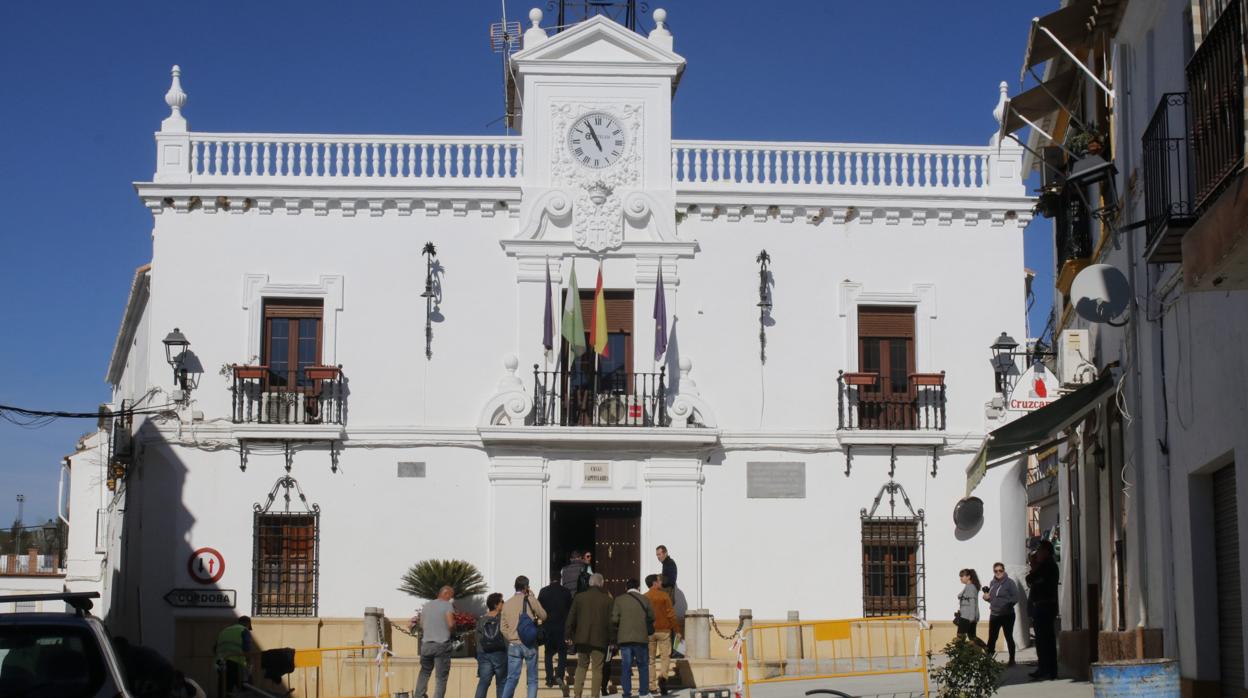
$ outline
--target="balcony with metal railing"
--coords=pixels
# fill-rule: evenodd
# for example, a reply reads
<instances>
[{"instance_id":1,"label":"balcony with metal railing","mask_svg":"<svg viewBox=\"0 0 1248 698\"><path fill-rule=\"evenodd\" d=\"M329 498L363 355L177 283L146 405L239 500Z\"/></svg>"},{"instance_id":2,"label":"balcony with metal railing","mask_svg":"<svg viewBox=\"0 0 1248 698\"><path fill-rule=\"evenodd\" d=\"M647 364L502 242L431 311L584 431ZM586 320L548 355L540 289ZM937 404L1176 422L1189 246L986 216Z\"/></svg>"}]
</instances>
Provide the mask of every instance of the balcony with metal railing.
<instances>
[{"instance_id":1,"label":"balcony with metal railing","mask_svg":"<svg viewBox=\"0 0 1248 698\"><path fill-rule=\"evenodd\" d=\"M1145 256L1150 263L1168 263L1181 261L1181 243L1183 235L1195 220L1191 143L1189 128L1189 101L1187 93L1168 93L1163 95L1142 137L1142 142L1147 238Z\"/></svg>"},{"instance_id":2,"label":"balcony with metal railing","mask_svg":"<svg viewBox=\"0 0 1248 698\"><path fill-rule=\"evenodd\" d=\"M1243 126L1244 98L1243 42L1240 0L1230 0L1207 33L1187 66L1188 97L1190 102L1191 134L1193 156L1194 199L1197 210L1203 211L1217 196L1243 165L1244 137Z\"/></svg>"},{"instance_id":3,"label":"balcony with metal railing","mask_svg":"<svg viewBox=\"0 0 1248 698\"><path fill-rule=\"evenodd\" d=\"M63 576L65 572L58 554L39 554L36 549L31 549L27 554L8 554L0 555L0 576Z\"/></svg>"},{"instance_id":4,"label":"balcony with metal railing","mask_svg":"<svg viewBox=\"0 0 1248 698\"><path fill-rule=\"evenodd\" d=\"M942 431L946 429L946 395L945 373L916 373L908 375L904 386L892 385L893 381L882 381L880 374L873 372L842 372L838 373L838 430L915 431Z\"/></svg>"},{"instance_id":5,"label":"balcony with metal railing","mask_svg":"<svg viewBox=\"0 0 1248 698\"><path fill-rule=\"evenodd\" d=\"M535 364L534 371L533 409L530 422L535 426L642 427L666 427L672 425L668 410L666 368L654 373L638 373L618 372L599 374L562 370L542 370Z\"/></svg>"},{"instance_id":6,"label":"balcony with metal railing","mask_svg":"<svg viewBox=\"0 0 1248 698\"><path fill-rule=\"evenodd\" d=\"M248 366L232 365L231 408L232 421L237 424L280 425L345 425L347 404L347 383L340 366L306 366L296 372L276 371L267 366Z\"/></svg>"}]
</instances>

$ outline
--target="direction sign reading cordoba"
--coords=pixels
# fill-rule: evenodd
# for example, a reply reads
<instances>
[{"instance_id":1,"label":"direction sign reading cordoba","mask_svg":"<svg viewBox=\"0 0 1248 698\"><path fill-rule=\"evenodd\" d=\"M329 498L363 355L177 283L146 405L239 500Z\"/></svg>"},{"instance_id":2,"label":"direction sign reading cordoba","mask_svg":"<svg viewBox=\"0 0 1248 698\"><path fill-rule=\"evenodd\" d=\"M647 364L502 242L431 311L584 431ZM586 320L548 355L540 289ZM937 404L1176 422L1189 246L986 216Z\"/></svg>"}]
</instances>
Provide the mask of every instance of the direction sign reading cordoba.
<instances>
[{"instance_id":1,"label":"direction sign reading cordoba","mask_svg":"<svg viewBox=\"0 0 1248 698\"><path fill-rule=\"evenodd\" d=\"M220 589L173 589L164 596L165 600L174 607L224 608L234 608L236 601L236 591Z\"/></svg>"}]
</instances>

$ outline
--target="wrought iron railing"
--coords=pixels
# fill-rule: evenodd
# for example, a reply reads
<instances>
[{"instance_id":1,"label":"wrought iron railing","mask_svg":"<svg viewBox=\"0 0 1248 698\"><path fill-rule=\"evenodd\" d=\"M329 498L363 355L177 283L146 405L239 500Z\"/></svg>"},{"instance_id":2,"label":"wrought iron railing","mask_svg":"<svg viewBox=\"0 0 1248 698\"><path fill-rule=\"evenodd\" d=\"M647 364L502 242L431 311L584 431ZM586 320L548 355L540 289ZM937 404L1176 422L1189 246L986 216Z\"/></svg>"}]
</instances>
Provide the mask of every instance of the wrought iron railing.
<instances>
[{"instance_id":1,"label":"wrought iron railing","mask_svg":"<svg viewBox=\"0 0 1248 698\"><path fill-rule=\"evenodd\" d=\"M927 374L909 374L905 390L886 391L878 373L868 372L848 373L841 371L838 376L838 430L942 430L946 428L946 390L944 372Z\"/></svg>"},{"instance_id":2,"label":"wrought iron railing","mask_svg":"<svg viewBox=\"0 0 1248 698\"><path fill-rule=\"evenodd\" d=\"M302 368L302 376L292 382L286 374L279 375L266 366L245 366L233 365L232 417L233 423L266 424L345 424L347 389L341 366L315 366Z\"/></svg>"},{"instance_id":3,"label":"wrought iron railing","mask_svg":"<svg viewBox=\"0 0 1248 698\"><path fill-rule=\"evenodd\" d=\"M1163 95L1142 138L1148 256L1152 260L1158 247L1164 242L1167 249L1160 255L1166 257L1155 261L1177 261L1177 240L1181 238L1181 231L1190 225L1194 214L1193 190L1189 130L1189 102L1187 93L1168 93ZM1162 238L1169 231L1179 233L1175 240L1167 241Z\"/></svg>"},{"instance_id":4,"label":"wrought iron railing","mask_svg":"<svg viewBox=\"0 0 1248 698\"><path fill-rule=\"evenodd\" d=\"M531 422L537 426L663 427L669 426L665 368L656 373L633 373L619 372L600 374L562 370L542 370L534 365L534 405Z\"/></svg>"},{"instance_id":5,"label":"wrought iron railing","mask_svg":"<svg viewBox=\"0 0 1248 698\"><path fill-rule=\"evenodd\" d=\"M1186 67L1191 112L1191 131L1194 166L1195 203L1198 211L1211 203L1243 162L1244 140L1243 126L1244 94L1243 43L1240 0L1231 0L1209 30Z\"/></svg>"}]
</instances>

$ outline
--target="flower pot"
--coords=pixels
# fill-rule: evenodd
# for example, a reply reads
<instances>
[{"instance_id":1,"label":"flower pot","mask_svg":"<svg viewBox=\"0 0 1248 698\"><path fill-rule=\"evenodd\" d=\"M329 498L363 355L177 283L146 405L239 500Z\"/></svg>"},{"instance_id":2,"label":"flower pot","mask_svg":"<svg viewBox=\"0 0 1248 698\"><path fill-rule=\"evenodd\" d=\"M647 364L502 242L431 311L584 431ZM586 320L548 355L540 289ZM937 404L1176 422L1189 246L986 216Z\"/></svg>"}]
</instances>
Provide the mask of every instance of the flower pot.
<instances>
[{"instance_id":1,"label":"flower pot","mask_svg":"<svg viewBox=\"0 0 1248 698\"><path fill-rule=\"evenodd\" d=\"M940 373L916 373L909 376L913 385L920 386L939 386L944 384L944 375Z\"/></svg>"},{"instance_id":2,"label":"flower pot","mask_svg":"<svg viewBox=\"0 0 1248 698\"><path fill-rule=\"evenodd\" d=\"M332 380L337 378L340 372L340 368L328 366L319 366L315 367L309 367L305 368L306 377L310 380Z\"/></svg>"},{"instance_id":3,"label":"flower pot","mask_svg":"<svg viewBox=\"0 0 1248 698\"><path fill-rule=\"evenodd\" d=\"M879 377L877 373L869 372L861 373L845 373L843 377L846 385L855 386L871 386L877 383Z\"/></svg>"},{"instance_id":4,"label":"flower pot","mask_svg":"<svg viewBox=\"0 0 1248 698\"><path fill-rule=\"evenodd\" d=\"M236 365L232 367L236 379L260 379L264 378L268 370L268 366L240 366Z\"/></svg>"}]
</instances>

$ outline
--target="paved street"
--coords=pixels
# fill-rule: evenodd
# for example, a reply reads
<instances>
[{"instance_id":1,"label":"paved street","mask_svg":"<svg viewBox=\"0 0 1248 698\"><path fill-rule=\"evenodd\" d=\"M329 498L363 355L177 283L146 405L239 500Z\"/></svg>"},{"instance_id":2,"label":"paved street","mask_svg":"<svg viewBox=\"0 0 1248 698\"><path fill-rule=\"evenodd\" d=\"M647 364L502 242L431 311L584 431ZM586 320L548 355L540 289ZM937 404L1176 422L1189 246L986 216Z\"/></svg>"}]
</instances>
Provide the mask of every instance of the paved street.
<instances>
[{"instance_id":1,"label":"paved street","mask_svg":"<svg viewBox=\"0 0 1248 698\"><path fill-rule=\"evenodd\" d=\"M752 689L750 698L802 698L807 690L818 688L832 688L860 698L908 698L922 695L921 679L911 674L897 677L864 677L829 680L795 681L756 686ZM1007 698L1037 698L1051 696L1089 697L1094 694L1089 682L1078 682L1063 678L1056 681L1034 682L1027 675L1035 669L1035 652L1029 649L1018 652L1018 665L1007 670L1002 686L997 695ZM935 695L935 685L930 692Z\"/></svg>"}]
</instances>

